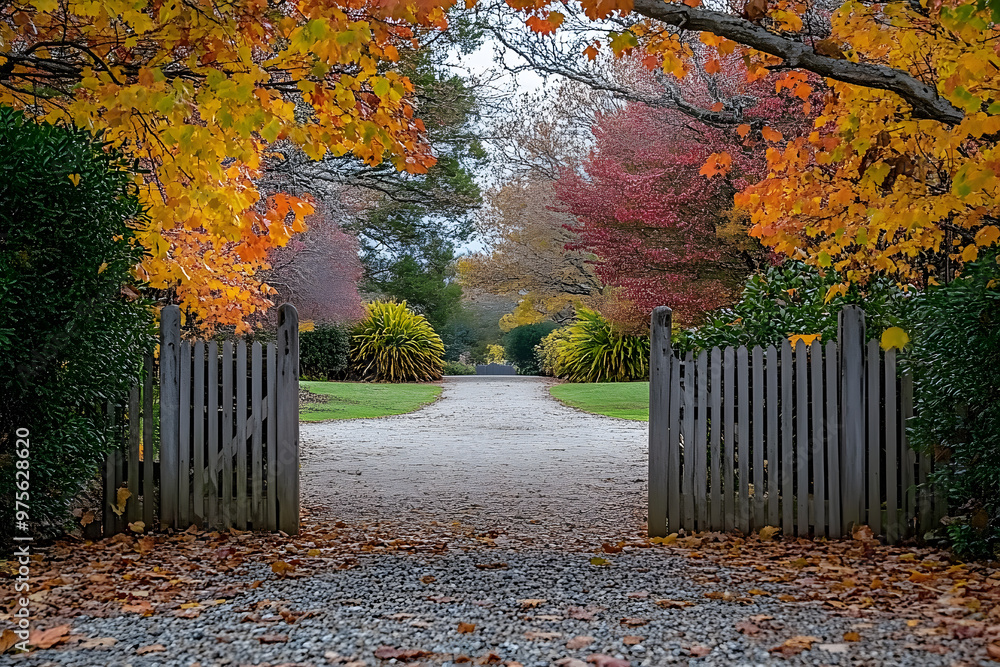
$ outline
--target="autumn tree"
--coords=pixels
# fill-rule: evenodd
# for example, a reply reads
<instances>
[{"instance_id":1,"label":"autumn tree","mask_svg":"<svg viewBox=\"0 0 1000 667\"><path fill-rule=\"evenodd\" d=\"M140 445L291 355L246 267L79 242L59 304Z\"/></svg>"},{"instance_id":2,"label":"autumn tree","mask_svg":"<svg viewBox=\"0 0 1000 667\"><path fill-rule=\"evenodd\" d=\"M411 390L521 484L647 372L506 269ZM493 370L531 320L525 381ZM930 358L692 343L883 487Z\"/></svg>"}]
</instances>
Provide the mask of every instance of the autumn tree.
<instances>
[{"instance_id":1,"label":"autumn tree","mask_svg":"<svg viewBox=\"0 0 1000 667\"><path fill-rule=\"evenodd\" d=\"M249 0L221 5L204 0L167 4L142 0L127 6L106 0L16 0L0 9L0 102L49 120L67 119L84 128L103 131L106 141L131 153L144 173L138 183L152 222L137 234L148 254L137 271L139 277L207 324L226 324L245 329L247 317L268 306L273 289L254 278L272 248L284 245L312 210L306 197L276 193L263 195L257 186L263 159L271 144L282 139L294 143L312 158L349 154L372 166L387 161L399 170L422 174L435 163L423 139L423 124L414 117L411 82L386 64L397 60L399 47L419 37L418 31L443 28L448 3L288 3L272 6Z\"/></svg>"}]
</instances>

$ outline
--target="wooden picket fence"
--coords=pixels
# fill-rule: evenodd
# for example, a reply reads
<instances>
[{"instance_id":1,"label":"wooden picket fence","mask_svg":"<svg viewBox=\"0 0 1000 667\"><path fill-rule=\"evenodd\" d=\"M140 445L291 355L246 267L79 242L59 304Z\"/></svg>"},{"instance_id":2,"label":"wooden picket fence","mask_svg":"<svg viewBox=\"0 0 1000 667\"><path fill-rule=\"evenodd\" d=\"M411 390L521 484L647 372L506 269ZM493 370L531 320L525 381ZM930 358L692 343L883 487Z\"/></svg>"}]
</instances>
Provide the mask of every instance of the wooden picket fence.
<instances>
[{"instance_id":1,"label":"wooden picket fence","mask_svg":"<svg viewBox=\"0 0 1000 667\"><path fill-rule=\"evenodd\" d=\"M123 432L123 446L107 455L104 472L104 534L108 535L125 531L129 523L142 521L145 527L185 529L192 525L204 528L299 532L298 333L298 318L295 308L287 304L280 307L277 343L193 341L180 339L180 310L173 305L162 310L158 365L151 356L146 359L144 378L133 386L127 406L109 407Z\"/></svg>"},{"instance_id":2,"label":"wooden picket fence","mask_svg":"<svg viewBox=\"0 0 1000 667\"><path fill-rule=\"evenodd\" d=\"M650 536L663 536L669 532L710 530L751 532L767 526L780 527L785 535L840 537L865 524L890 543L930 530L945 512L944 503L925 488L932 461L908 447L905 425L913 413L913 378L898 374L895 349L882 352L878 340L865 341L864 312L854 305L841 311L838 341L784 343L778 348L714 348L680 358L670 346L671 309L660 307L653 312L651 332L648 529Z\"/></svg>"}]
</instances>

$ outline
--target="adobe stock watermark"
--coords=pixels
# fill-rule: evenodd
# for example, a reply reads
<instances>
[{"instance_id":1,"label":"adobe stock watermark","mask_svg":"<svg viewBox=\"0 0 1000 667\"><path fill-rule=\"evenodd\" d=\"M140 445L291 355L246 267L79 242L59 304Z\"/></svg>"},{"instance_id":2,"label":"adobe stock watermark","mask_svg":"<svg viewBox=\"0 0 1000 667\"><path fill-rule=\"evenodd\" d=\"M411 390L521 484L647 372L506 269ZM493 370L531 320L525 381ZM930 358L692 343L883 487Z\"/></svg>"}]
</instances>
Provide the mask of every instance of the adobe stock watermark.
<instances>
[{"instance_id":1,"label":"adobe stock watermark","mask_svg":"<svg viewBox=\"0 0 1000 667\"><path fill-rule=\"evenodd\" d=\"M14 580L15 605L12 617L17 626L14 631L20 641L14 645L19 652L27 652L30 638L31 617L29 605L31 546L33 538L29 531L30 513L30 431L26 428L18 428L16 432L15 493L15 528L13 540L17 544L13 555L18 565L17 575Z\"/></svg>"}]
</instances>

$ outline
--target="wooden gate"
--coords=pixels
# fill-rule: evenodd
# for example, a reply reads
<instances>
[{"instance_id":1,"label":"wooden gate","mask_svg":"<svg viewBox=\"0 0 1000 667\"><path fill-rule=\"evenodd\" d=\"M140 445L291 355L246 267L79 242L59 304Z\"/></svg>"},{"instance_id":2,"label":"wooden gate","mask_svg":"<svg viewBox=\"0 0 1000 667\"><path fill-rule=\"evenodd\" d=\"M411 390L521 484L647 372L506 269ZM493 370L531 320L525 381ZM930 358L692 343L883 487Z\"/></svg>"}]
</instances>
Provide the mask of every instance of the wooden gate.
<instances>
[{"instance_id":1,"label":"wooden gate","mask_svg":"<svg viewBox=\"0 0 1000 667\"><path fill-rule=\"evenodd\" d=\"M104 472L104 534L126 531L127 524L142 521L145 527L185 529L193 524L204 528L298 532L299 504L298 365L298 318L295 308L288 304L280 307L277 341L272 344L181 340L179 308L170 305L162 310L158 366L152 357L146 359L144 379L133 387L128 404L117 410L126 445L108 455Z\"/></svg>"},{"instance_id":2,"label":"wooden gate","mask_svg":"<svg viewBox=\"0 0 1000 667\"><path fill-rule=\"evenodd\" d=\"M714 348L680 358L670 346L671 310L663 307L654 310L651 331L648 531L652 537L680 530L738 530L747 533L769 525L782 528L784 534L838 537L865 523L890 542L929 530L946 509L923 485L931 469L930 458L918 454L907 445L905 425L913 413L912 378L898 375L895 350L881 351L878 340L865 341L864 311L852 305L840 313L838 341L784 343L778 348Z\"/></svg>"}]
</instances>

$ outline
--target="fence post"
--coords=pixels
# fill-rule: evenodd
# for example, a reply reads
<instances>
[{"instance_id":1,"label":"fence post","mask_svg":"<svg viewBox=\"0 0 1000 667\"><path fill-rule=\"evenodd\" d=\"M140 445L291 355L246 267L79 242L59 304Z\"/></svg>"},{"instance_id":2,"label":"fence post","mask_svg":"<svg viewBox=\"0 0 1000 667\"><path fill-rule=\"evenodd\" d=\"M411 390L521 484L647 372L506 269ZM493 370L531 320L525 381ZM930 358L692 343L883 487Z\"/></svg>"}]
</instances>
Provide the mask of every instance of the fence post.
<instances>
[{"instance_id":1,"label":"fence post","mask_svg":"<svg viewBox=\"0 0 1000 667\"><path fill-rule=\"evenodd\" d=\"M672 354L671 345L672 311L669 307L661 306L654 309L651 316L650 343L650 362L649 367L650 379L648 477L648 508L647 527L649 537L666 537L667 497L668 486L667 473L667 456L669 444L669 398ZM670 526L671 530L676 530L676 526Z\"/></svg>"},{"instance_id":2,"label":"fence post","mask_svg":"<svg viewBox=\"0 0 1000 667\"><path fill-rule=\"evenodd\" d=\"M276 473L278 509L278 529L288 534L297 534L299 527L299 427L298 404L298 316L295 307L287 303L280 306L277 348L277 422Z\"/></svg>"},{"instance_id":3,"label":"fence post","mask_svg":"<svg viewBox=\"0 0 1000 667\"><path fill-rule=\"evenodd\" d=\"M160 326L160 518L161 528L176 527L177 517L180 390L179 374L180 334L180 308L174 304L162 308Z\"/></svg>"},{"instance_id":4,"label":"fence post","mask_svg":"<svg viewBox=\"0 0 1000 667\"><path fill-rule=\"evenodd\" d=\"M865 382L864 371L865 319L864 311L858 306L845 306L839 315L838 330L838 339L840 343L841 405L841 492L843 529L849 534L851 529L862 520L865 497Z\"/></svg>"}]
</instances>

